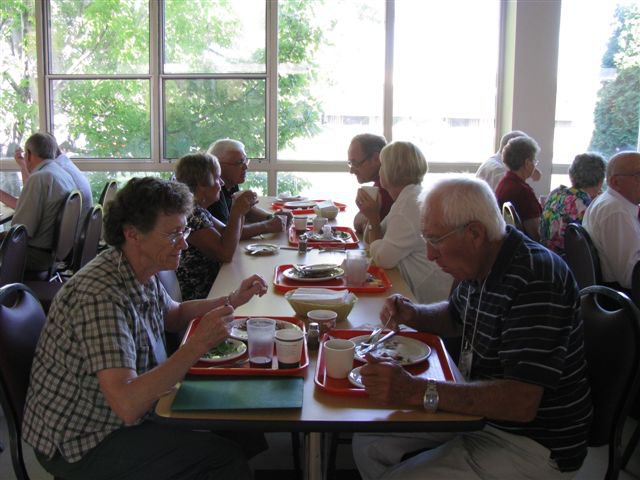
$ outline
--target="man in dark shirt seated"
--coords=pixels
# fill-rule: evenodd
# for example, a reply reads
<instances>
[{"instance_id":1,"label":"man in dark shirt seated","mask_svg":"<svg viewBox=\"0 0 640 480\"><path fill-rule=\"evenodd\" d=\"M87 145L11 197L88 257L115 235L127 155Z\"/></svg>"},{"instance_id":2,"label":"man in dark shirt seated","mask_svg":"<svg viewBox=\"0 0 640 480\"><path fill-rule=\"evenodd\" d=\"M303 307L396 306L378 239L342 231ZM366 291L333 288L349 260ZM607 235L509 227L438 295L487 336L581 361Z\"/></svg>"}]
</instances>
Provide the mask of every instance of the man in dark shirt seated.
<instances>
[{"instance_id":1,"label":"man in dark shirt seated","mask_svg":"<svg viewBox=\"0 0 640 480\"><path fill-rule=\"evenodd\" d=\"M220 195L220 199L207 209L218 219L227 225L233 199L238 195L246 195L251 197L251 201L254 205L250 211L245 215L245 224L243 225L241 239L247 239L265 233L274 233L281 232L286 227L287 219L292 215L274 215L262 209L257 206L257 194L250 190L240 191L239 185L245 182L250 161L246 155L244 145L237 140L227 139L222 139L215 142L209 147L208 152L218 158L221 169L221 178L224 182Z\"/></svg>"},{"instance_id":2,"label":"man in dark shirt seated","mask_svg":"<svg viewBox=\"0 0 640 480\"><path fill-rule=\"evenodd\" d=\"M426 478L468 479L566 478L566 473L579 469L587 453L587 436L592 415L592 407L583 347L583 327L579 312L579 296L575 280L565 263L555 254L504 223L492 191L483 180L456 178L441 181L430 191L424 202L422 232L427 244L427 256L460 283L446 302L418 306L402 296L392 296L386 301L380 314L381 319L391 318L392 329L401 324L442 336L462 336L462 351L458 365L466 381L458 383L429 380L412 375L398 365L371 357L360 373L370 398L380 404L481 416L487 420L483 430L460 433L446 432L355 435L353 447L355 459L363 478L407 479ZM404 461L404 455L421 452Z\"/></svg>"}]
</instances>

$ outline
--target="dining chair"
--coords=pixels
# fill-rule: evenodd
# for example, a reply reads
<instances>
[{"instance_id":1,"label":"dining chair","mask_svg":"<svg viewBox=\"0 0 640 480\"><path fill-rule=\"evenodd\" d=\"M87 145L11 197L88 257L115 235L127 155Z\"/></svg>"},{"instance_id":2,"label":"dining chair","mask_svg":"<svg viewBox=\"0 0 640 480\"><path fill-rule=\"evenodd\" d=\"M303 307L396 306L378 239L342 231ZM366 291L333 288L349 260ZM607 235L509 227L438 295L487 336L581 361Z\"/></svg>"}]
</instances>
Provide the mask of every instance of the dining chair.
<instances>
[{"instance_id":1,"label":"dining chair","mask_svg":"<svg viewBox=\"0 0 640 480\"><path fill-rule=\"evenodd\" d=\"M602 278L599 256L597 250L585 228L581 225L576 223L569 223L565 231L565 242L566 262L573 273L580 289L593 285L601 284Z\"/></svg>"},{"instance_id":2,"label":"dining chair","mask_svg":"<svg viewBox=\"0 0 640 480\"><path fill-rule=\"evenodd\" d=\"M524 233L524 227L515 207L511 202L507 201L503 203L502 210L503 217L506 223L513 226Z\"/></svg>"},{"instance_id":3,"label":"dining chair","mask_svg":"<svg viewBox=\"0 0 640 480\"><path fill-rule=\"evenodd\" d=\"M70 268L73 273L77 272L97 255L99 242L101 238L103 223L102 225L103 213L102 205L97 204L93 206L89 213L85 219L73 250L73 257Z\"/></svg>"},{"instance_id":4,"label":"dining chair","mask_svg":"<svg viewBox=\"0 0 640 480\"><path fill-rule=\"evenodd\" d=\"M581 312L584 328L584 341L590 387L594 413L588 439L589 447L597 447L608 445L608 467L604 480L614 480L618 478L622 465L622 434L625 422L640 388L640 311L627 295L605 286L593 285L580 290L581 304Z\"/></svg>"},{"instance_id":5,"label":"dining chair","mask_svg":"<svg viewBox=\"0 0 640 480\"><path fill-rule=\"evenodd\" d=\"M8 431L12 464L15 475L18 480L30 480L24 463L22 445L22 431L21 426L32 364L37 342L45 321L45 314L38 300L28 287L18 282L0 287L0 402L6 418Z\"/></svg>"},{"instance_id":6,"label":"dining chair","mask_svg":"<svg viewBox=\"0 0 640 480\"><path fill-rule=\"evenodd\" d=\"M108 180L105 184L99 198L99 203L103 209L103 215L106 214L107 205L112 201L116 194L118 190L118 183L114 180ZM99 252L107 248L108 246L104 238L104 231L103 229L101 236L98 248Z\"/></svg>"},{"instance_id":7,"label":"dining chair","mask_svg":"<svg viewBox=\"0 0 640 480\"><path fill-rule=\"evenodd\" d=\"M12 226L7 233L0 245L0 286L23 281L27 255L28 235L25 225L18 224Z\"/></svg>"}]
</instances>

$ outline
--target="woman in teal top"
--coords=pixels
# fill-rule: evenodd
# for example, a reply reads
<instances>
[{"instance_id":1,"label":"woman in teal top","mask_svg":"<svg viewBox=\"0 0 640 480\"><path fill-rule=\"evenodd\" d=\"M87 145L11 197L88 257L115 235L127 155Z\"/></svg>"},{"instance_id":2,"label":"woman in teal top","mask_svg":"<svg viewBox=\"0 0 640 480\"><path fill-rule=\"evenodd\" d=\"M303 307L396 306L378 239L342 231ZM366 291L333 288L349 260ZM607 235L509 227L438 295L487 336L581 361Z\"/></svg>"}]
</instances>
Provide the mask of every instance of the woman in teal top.
<instances>
[{"instance_id":1,"label":"woman in teal top","mask_svg":"<svg viewBox=\"0 0 640 480\"><path fill-rule=\"evenodd\" d=\"M576 156L569 170L569 176L572 184L570 188L562 185L550 193L543 209L540 225L540 241L548 248L560 255L564 255L564 234L568 223L581 223L585 212L592 199L600 193L605 176L606 162L601 155L594 153L584 153Z\"/></svg>"}]
</instances>

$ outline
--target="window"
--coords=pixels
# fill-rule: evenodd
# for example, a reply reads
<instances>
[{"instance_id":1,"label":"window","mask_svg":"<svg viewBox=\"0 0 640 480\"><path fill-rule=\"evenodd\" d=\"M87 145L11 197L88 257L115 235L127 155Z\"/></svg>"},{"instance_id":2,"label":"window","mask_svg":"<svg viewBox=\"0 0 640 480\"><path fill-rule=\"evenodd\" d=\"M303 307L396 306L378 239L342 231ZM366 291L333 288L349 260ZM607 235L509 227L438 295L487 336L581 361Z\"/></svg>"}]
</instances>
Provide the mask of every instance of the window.
<instances>
[{"instance_id":1,"label":"window","mask_svg":"<svg viewBox=\"0 0 640 480\"><path fill-rule=\"evenodd\" d=\"M397 140L410 140L419 146L430 163L445 162L481 162L494 151L496 109L499 23L499 1L458 0L454 2L396 1L396 9L393 87L393 138Z\"/></svg>"},{"instance_id":2,"label":"window","mask_svg":"<svg viewBox=\"0 0 640 480\"><path fill-rule=\"evenodd\" d=\"M640 101L640 31L637 26L640 21L640 4L632 0L604 0L586 4L579 0L563 0L560 31L560 41L553 162L556 166L551 188L556 188L561 182L567 184L568 176L562 175L577 154L589 151L597 151L607 158L618 151L638 148Z\"/></svg>"}]
</instances>

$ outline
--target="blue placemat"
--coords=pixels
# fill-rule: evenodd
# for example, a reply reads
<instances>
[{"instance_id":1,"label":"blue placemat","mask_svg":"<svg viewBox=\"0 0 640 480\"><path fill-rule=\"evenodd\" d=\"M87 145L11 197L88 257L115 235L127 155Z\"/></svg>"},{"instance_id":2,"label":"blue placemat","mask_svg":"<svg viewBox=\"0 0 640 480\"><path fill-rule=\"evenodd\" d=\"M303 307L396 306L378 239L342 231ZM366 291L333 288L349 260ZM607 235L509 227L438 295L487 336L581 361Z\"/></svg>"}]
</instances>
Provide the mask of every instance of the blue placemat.
<instances>
[{"instance_id":1,"label":"blue placemat","mask_svg":"<svg viewBox=\"0 0 640 480\"><path fill-rule=\"evenodd\" d=\"M232 377L234 378L183 380L172 405L172 410L179 411L204 410L270 409L285 408L301 408L303 396L303 379L299 377L277 377L243 378Z\"/></svg>"}]
</instances>

